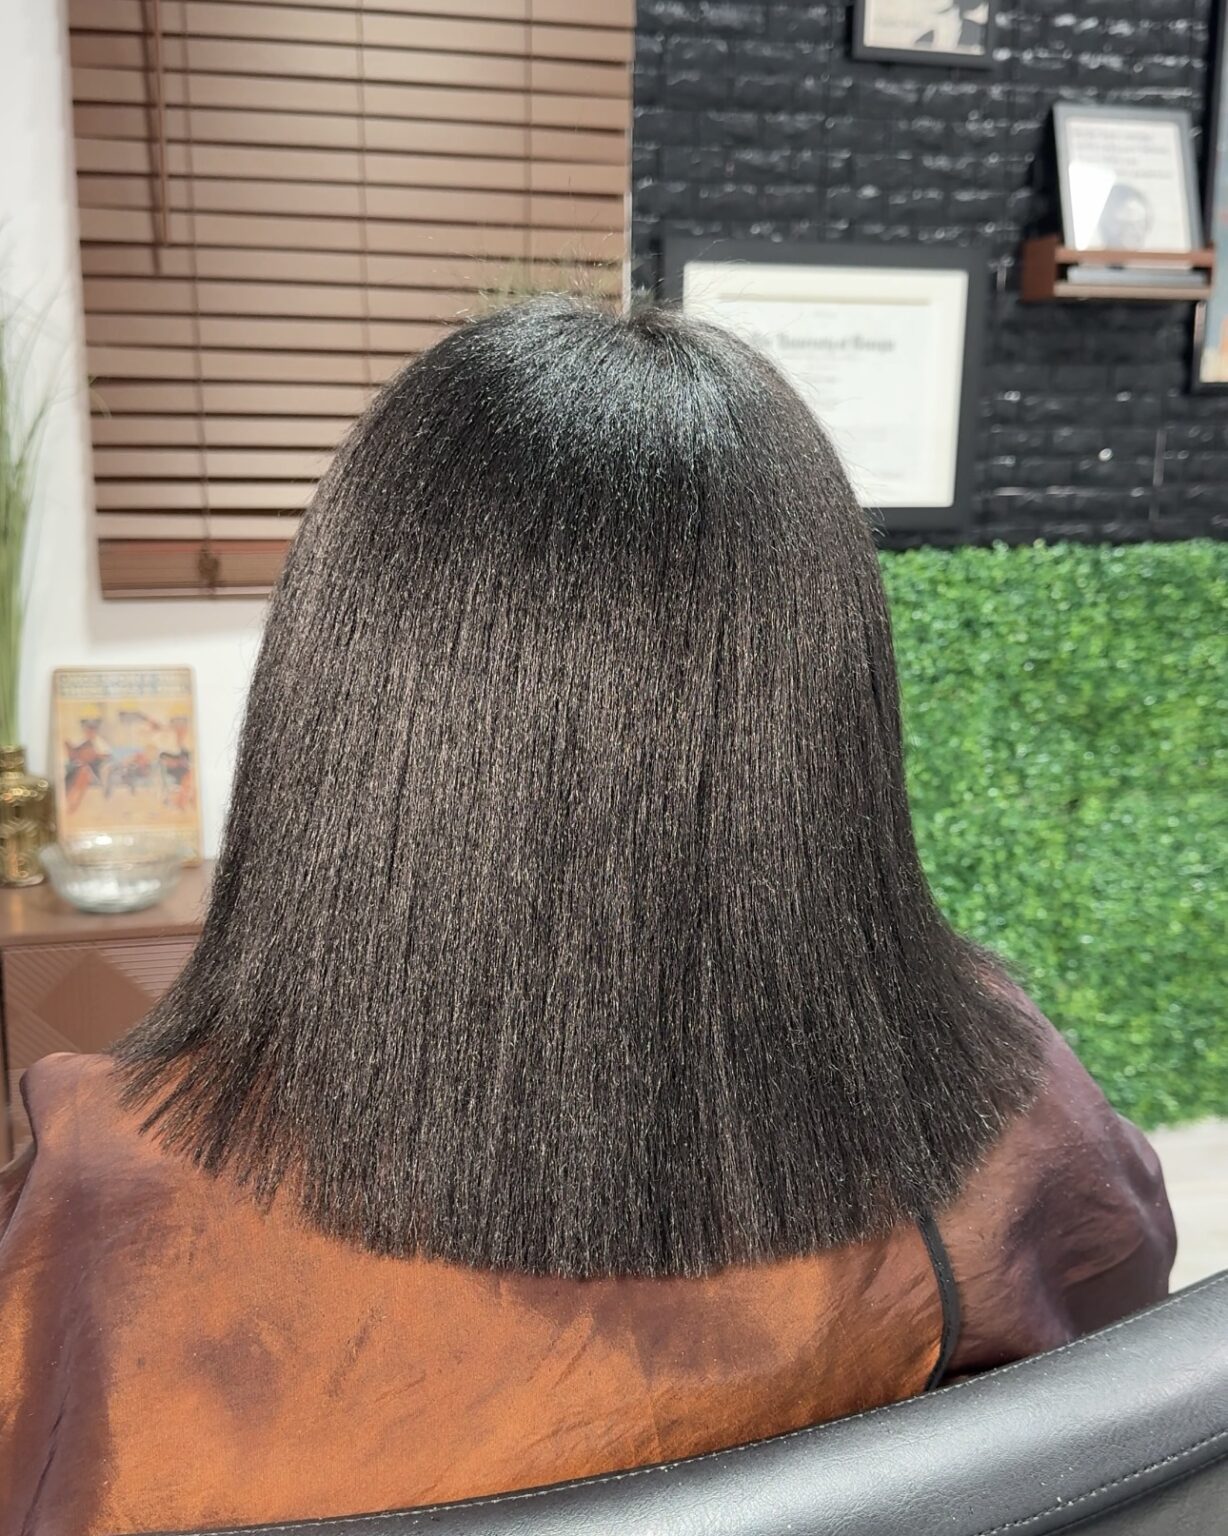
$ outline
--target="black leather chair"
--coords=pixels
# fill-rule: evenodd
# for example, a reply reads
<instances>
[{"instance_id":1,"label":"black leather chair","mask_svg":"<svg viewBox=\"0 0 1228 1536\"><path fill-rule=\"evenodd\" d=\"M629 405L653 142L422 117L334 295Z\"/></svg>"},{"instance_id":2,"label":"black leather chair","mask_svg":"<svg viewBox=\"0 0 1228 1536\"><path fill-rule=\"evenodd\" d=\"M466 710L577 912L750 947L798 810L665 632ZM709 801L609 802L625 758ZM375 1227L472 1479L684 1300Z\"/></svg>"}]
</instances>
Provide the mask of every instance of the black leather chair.
<instances>
[{"instance_id":1,"label":"black leather chair","mask_svg":"<svg viewBox=\"0 0 1228 1536\"><path fill-rule=\"evenodd\" d=\"M247 1529L293 1536L648 1536L1037 1536L1078 1530L1092 1536L1228 1536L1228 1272L1176 1294L1143 1313L1065 1347L907 1402L820 1427L686 1461L541 1489L409 1511Z\"/></svg>"}]
</instances>

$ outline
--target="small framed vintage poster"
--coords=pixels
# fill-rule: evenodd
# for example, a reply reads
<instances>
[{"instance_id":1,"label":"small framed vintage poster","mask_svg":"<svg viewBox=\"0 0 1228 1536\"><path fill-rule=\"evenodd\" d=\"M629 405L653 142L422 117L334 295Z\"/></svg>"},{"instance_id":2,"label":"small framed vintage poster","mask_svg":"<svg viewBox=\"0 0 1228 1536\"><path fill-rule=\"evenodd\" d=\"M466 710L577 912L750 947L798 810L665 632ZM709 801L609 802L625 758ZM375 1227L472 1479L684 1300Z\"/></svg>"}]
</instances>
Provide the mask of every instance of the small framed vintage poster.
<instances>
[{"instance_id":1,"label":"small framed vintage poster","mask_svg":"<svg viewBox=\"0 0 1228 1536\"><path fill-rule=\"evenodd\" d=\"M1192 251L1202 246L1202 227L1193 158L1190 115L1186 111L1063 102L1053 108L1065 246L1075 250L1109 250L1131 253Z\"/></svg>"},{"instance_id":2,"label":"small framed vintage poster","mask_svg":"<svg viewBox=\"0 0 1228 1536\"><path fill-rule=\"evenodd\" d=\"M75 668L53 673L51 761L55 764L58 830L61 841L87 833L120 832L161 836L187 849L192 859L200 858L201 834L193 680L190 668Z\"/></svg>"},{"instance_id":3,"label":"small framed vintage poster","mask_svg":"<svg viewBox=\"0 0 1228 1536\"><path fill-rule=\"evenodd\" d=\"M992 65L996 0L857 0L854 18L853 50L856 57L917 64L954 65L987 68Z\"/></svg>"},{"instance_id":4,"label":"small framed vintage poster","mask_svg":"<svg viewBox=\"0 0 1228 1536\"><path fill-rule=\"evenodd\" d=\"M948 529L963 526L969 519L986 278L986 261L975 252L896 246L825 245L679 240L665 246L664 290L687 311L727 326L773 359L799 390L832 437L861 501L888 530Z\"/></svg>"},{"instance_id":5,"label":"small framed vintage poster","mask_svg":"<svg viewBox=\"0 0 1228 1536\"><path fill-rule=\"evenodd\" d=\"M1217 23L1214 47L1214 81L1207 133L1206 236L1215 248L1217 260L1207 298L1196 308L1193 383L1194 390L1206 392L1228 392L1228 0L1219 0L1216 7Z\"/></svg>"}]
</instances>

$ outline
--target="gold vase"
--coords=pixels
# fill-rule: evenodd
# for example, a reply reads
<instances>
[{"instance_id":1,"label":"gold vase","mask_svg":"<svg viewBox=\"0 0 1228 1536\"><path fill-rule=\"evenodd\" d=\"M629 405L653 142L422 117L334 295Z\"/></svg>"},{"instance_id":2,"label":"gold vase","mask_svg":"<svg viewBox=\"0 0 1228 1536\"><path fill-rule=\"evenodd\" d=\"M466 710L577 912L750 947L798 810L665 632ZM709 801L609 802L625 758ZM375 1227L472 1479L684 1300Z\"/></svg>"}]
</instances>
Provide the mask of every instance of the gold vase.
<instances>
[{"instance_id":1,"label":"gold vase","mask_svg":"<svg viewBox=\"0 0 1228 1536\"><path fill-rule=\"evenodd\" d=\"M24 747L0 747L0 886L28 886L42 882L44 875L38 856L39 850L54 838L53 798L51 785L46 778L27 773Z\"/></svg>"}]
</instances>

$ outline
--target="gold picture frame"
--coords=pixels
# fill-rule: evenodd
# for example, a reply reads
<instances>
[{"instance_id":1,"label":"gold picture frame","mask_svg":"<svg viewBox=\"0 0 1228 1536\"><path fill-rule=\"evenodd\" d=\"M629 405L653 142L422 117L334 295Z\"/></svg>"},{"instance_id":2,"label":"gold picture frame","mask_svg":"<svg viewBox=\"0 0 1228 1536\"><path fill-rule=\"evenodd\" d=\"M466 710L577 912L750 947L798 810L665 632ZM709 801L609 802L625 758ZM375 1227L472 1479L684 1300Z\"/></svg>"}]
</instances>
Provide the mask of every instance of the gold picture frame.
<instances>
[{"instance_id":1,"label":"gold picture frame","mask_svg":"<svg viewBox=\"0 0 1228 1536\"><path fill-rule=\"evenodd\" d=\"M189 849L191 863L200 860L202 842L194 682L190 667L61 668L53 673L51 723L58 833L61 840L102 832L162 836Z\"/></svg>"}]
</instances>

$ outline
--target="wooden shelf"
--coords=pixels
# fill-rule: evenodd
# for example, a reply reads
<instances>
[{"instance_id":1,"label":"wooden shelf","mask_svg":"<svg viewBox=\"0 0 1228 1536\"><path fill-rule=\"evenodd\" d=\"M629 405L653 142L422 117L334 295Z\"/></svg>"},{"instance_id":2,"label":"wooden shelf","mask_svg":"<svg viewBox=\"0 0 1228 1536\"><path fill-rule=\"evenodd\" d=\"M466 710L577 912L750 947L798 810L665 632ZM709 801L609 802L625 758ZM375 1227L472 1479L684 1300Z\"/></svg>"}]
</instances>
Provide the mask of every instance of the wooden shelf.
<instances>
[{"instance_id":1,"label":"wooden shelf","mask_svg":"<svg viewBox=\"0 0 1228 1536\"><path fill-rule=\"evenodd\" d=\"M1062 299L1081 301L1098 300L1129 300L1176 302L1205 299L1209 291L1209 280L1215 268L1215 253L1212 247L1183 252L1107 250L1078 250L1062 245L1056 235L1027 240L1022 251L1021 296L1025 302L1041 302ZM1067 269L1074 265L1120 268L1120 281L1091 284L1068 280ZM1138 269L1143 264L1152 269L1172 269L1190 274L1187 284L1150 283L1147 272ZM1208 281L1200 281L1196 274L1206 272Z\"/></svg>"}]
</instances>

